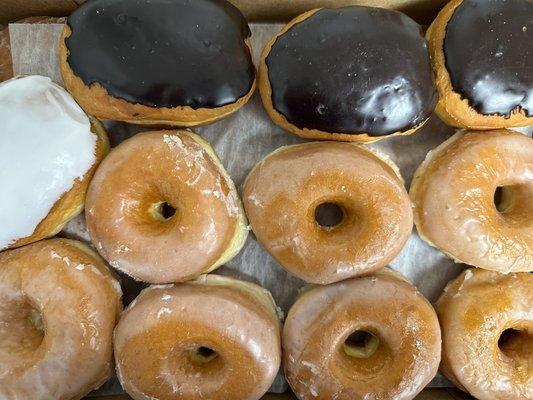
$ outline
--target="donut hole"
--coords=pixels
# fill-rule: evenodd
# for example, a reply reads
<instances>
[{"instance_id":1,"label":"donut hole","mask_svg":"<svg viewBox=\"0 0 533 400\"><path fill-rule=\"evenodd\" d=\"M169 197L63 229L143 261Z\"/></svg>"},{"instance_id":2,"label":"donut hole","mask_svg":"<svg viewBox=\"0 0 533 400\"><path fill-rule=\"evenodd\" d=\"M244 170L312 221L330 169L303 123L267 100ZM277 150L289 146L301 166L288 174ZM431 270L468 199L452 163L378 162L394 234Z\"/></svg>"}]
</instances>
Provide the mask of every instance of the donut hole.
<instances>
[{"instance_id":1,"label":"donut hole","mask_svg":"<svg viewBox=\"0 0 533 400\"><path fill-rule=\"evenodd\" d=\"M496 187L493 198L494 205L497 211L509 222L514 221L520 225L523 225L529 221L533 221L533 202L530 201L533 196L533 184L523 183L516 184L502 185Z\"/></svg>"},{"instance_id":2,"label":"donut hole","mask_svg":"<svg viewBox=\"0 0 533 400\"><path fill-rule=\"evenodd\" d=\"M503 193L502 195L503 190L503 186L498 186L495 191L494 196L494 204L496 208L499 212L501 212L505 211L504 205L502 199Z\"/></svg>"},{"instance_id":3,"label":"donut hole","mask_svg":"<svg viewBox=\"0 0 533 400\"><path fill-rule=\"evenodd\" d=\"M172 205L164 201L154 204L152 208L152 212L154 216L157 220L163 221L167 221L173 218L176 213L176 208L172 206Z\"/></svg>"},{"instance_id":4,"label":"donut hole","mask_svg":"<svg viewBox=\"0 0 533 400\"><path fill-rule=\"evenodd\" d=\"M38 306L33 303L31 299L26 296L21 296L14 299L0 299L4 306L0 305L0 326L4 326L6 329L0 329L0 347L5 346L13 349L13 354L18 354L22 360L24 354L31 354L40 347L45 335L45 325L43 316Z\"/></svg>"},{"instance_id":5,"label":"donut hole","mask_svg":"<svg viewBox=\"0 0 533 400\"><path fill-rule=\"evenodd\" d=\"M527 365L527 363L533 356L533 330L524 329L518 328L510 328L503 331L498 340L498 349L508 358L518 363Z\"/></svg>"},{"instance_id":6,"label":"donut hole","mask_svg":"<svg viewBox=\"0 0 533 400\"><path fill-rule=\"evenodd\" d=\"M345 211L343 207L338 204L330 202L325 202L320 204L315 208L315 212L314 214L316 223L322 228L327 229L332 229L340 224L343 220L345 216Z\"/></svg>"},{"instance_id":7,"label":"donut hole","mask_svg":"<svg viewBox=\"0 0 533 400\"><path fill-rule=\"evenodd\" d=\"M380 342L378 337L372 333L364 330L356 330L348 336L343 345L343 349L346 355L353 358L368 358L375 354L379 346Z\"/></svg>"},{"instance_id":8,"label":"donut hole","mask_svg":"<svg viewBox=\"0 0 533 400\"><path fill-rule=\"evenodd\" d=\"M200 346L190 350L190 358L192 362L200 364L205 364L209 363L214 360L219 356L216 351L208 347L204 346Z\"/></svg>"}]
</instances>

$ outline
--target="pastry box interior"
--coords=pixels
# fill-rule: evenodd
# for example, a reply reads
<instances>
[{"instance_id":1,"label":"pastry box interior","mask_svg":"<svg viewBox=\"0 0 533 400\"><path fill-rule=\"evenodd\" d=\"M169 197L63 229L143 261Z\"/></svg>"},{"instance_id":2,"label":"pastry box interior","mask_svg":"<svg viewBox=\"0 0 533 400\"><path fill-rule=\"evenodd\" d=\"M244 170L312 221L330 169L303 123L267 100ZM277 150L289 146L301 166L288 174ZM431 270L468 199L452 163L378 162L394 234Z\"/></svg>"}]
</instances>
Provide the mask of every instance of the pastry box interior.
<instances>
[{"instance_id":1,"label":"pastry box interior","mask_svg":"<svg viewBox=\"0 0 533 400\"><path fill-rule=\"evenodd\" d=\"M0 168L40 170L21 180L0 170L0 216L0 317L0 400L99 398L104 399L332 399L425 399L438 400L479 399L533 400L533 285L506 280L533 270L533 62L533 5L530 0L507 0L512 17L485 27L479 0L245 0L1 0L0 6L0 82L0 124ZM492 301L489 313L503 304L510 292L522 297L504 324L487 329L491 351L461 341L460 317L468 315L470 327L482 318L482 302ZM15 133L32 132L22 151L3 134L4 124ZM478 297L479 308L461 302L463 286ZM495 16L506 0L485 0ZM47 103L29 117L26 110L36 102ZM46 138L42 126L57 130L54 139ZM32 266L47 262L55 268L52 272ZM175 56L176 41L189 50ZM447 347L441 357L441 333ZM476 351L477 361L468 359L469 351ZM171 56L176 69L165 69ZM96 149L91 159L84 146Z\"/></svg>"}]
</instances>

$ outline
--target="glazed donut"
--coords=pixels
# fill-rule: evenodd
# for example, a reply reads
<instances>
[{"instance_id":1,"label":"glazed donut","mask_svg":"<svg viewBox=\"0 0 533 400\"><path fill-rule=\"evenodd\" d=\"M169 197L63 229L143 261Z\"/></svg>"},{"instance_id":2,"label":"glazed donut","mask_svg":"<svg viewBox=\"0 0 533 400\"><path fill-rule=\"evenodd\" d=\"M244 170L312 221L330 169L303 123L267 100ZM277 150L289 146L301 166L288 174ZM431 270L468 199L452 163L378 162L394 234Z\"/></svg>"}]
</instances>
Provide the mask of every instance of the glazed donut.
<instances>
[{"instance_id":1,"label":"glazed donut","mask_svg":"<svg viewBox=\"0 0 533 400\"><path fill-rule=\"evenodd\" d=\"M211 147L203 139L189 131L153 131L139 134L123 142L111 152L98 169L88 191L86 211L87 226L91 239L100 253L112 266L139 280L155 283L177 282L191 279L203 273L211 271L230 260L240 251L247 237L247 222L235 186Z\"/></svg>"},{"instance_id":2,"label":"glazed donut","mask_svg":"<svg viewBox=\"0 0 533 400\"><path fill-rule=\"evenodd\" d=\"M477 129L493 129L533 124L533 52L530 47L533 40L533 3L529 0L488 1L484 0L452 0L444 7L427 32L433 69L440 98L436 108L438 115L449 125L462 128Z\"/></svg>"},{"instance_id":3,"label":"glazed donut","mask_svg":"<svg viewBox=\"0 0 533 400\"><path fill-rule=\"evenodd\" d=\"M0 82L13 78L13 69L11 53L11 49L9 31L9 27L0 30ZM41 16L31 17L22 19L15 22L17 24L46 24L63 23L67 18L61 18Z\"/></svg>"},{"instance_id":4,"label":"glazed donut","mask_svg":"<svg viewBox=\"0 0 533 400\"><path fill-rule=\"evenodd\" d=\"M414 218L419 235L429 244L439 249L458 262L505 273L533 270L533 172L533 139L519 133L505 130L459 132L428 154L425 160L415 173L410 190L410 195L415 207Z\"/></svg>"},{"instance_id":5,"label":"glazed donut","mask_svg":"<svg viewBox=\"0 0 533 400\"><path fill-rule=\"evenodd\" d=\"M437 311L442 329L443 347L441 371L459 387L481 400L531 400L533 396L533 275L526 273L519 273L504 275L495 272L469 268L456 279L448 284L437 303Z\"/></svg>"},{"instance_id":6,"label":"glazed donut","mask_svg":"<svg viewBox=\"0 0 533 400\"><path fill-rule=\"evenodd\" d=\"M295 134L306 138L347 141L373 142L390 136L410 135L427 120L434 109L437 99L432 77L427 43L422 35L420 26L404 14L389 9L356 6L333 9L315 9L302 14L291 21L273 38L266 44L261 57L258 76L260 93L268 114L277 125Z\"/></svg>"},{"instance_id":7,"label":"glazed donut","mask_svg":"<svg viewBox=\"0 0 533 400\"><path fill-rule=\"evenodd\" d=\"M87 186L98 164L107 152L109 146L106 133L99 122L87 116L65 90L46 77L38 76L27 76L13 79L0 83L0 187L4 188L0 197L0 250L24 245L57 234L68 221L81 212L83 208Z\"/></svg>"},{"instance_id":8,"label":"glazed donut","mask_svg":"<svg viewBox=\"0 0 533 400\"><path fill-rule=\"evenodd\" d=\"M283 331L283 362L286 375L291 387L299 399L326 399L349 400L355 399L396 400L413 399L436 374L439 365L441 340L438 319L430 303L409 283L400 274L386 268L371 275L352 279L330 285L312 288L303 294L290 309Z\"/></svg>"},{"instance_id":9,"label":"glazed donut","mask_svg":"<svg viewBox=\"0 0 533 400\"><path fill-rule=\"evenodd\" d=\"M146 125L193 126L212 122L233 113L247 102L255 89L255 70L251 57L251 33L246 21L238 9L225 0L157 0L134 2L127 0L94 0L86 2L70 15L60 41L60 68L66 87L86 112L101 119L111 119Z\"/></svg>"},{"instance_id":10,"label":"glazed donut","mask_svg":"<svg viewBox=\"0 0 533 400\"><path fill-rule=\"evenodd\" d=\"M413 219L410 201L397 167L390 160L380 157L369 150L349 143L327 142L315 142L284 147L273 152L252 169L244 184L244 205L254 233L261 244L284 268L299 278L311 283L326 284L369 272L384 267L401 251L411 234Z\"/></svg>"},{"instance_id":11,"label":"glazed donut","mask_svg":"<svg viewBox=\"0 0 533 400\"><path fill-rule=\"evenodd\" d=\"M252 400L261 398L271 385L279 368L281 359L280 324L276 306L269 292L254 284L209 274L189 283L163 286L153 286L145 289L123 314L115 332L115 357L118 377L124 389L136 400L144 400L148 398L186 400L200 399L219 400L233 399Z\"/></svg>"},{"instance_id":12,"label":"glazed donut","mask_svg":"<svg viewBox=\"0 0 533 400\"><path fill-rule=\"evenodd\" d=\"M120 285L98 255L80 242L63 239L49 239L20 248L0 253L0 360L0 398L12 400L70 400L79 399L105 382L111 375L113 367L112 344L112 334L122 308Z\"/></svg>"}]
</instances>

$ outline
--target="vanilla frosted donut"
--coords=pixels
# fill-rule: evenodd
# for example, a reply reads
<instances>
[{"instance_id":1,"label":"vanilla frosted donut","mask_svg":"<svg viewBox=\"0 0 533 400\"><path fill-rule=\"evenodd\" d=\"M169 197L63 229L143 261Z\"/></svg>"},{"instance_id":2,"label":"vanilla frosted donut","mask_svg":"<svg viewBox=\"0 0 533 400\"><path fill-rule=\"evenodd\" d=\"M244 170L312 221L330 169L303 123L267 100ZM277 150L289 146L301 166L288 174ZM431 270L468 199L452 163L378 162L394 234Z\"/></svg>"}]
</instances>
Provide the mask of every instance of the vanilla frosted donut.
<instances>
[{"instance_id":1,"label":"vanilla frosted donut","mask_svg":"<svg viewBox=\"0 0 533 400\"><path fill-rule=\"evenodd\" d=\"M412 217L411 204L397 167L389 160L381 158L369 150L352 144L324 142L300 144L281 148L270 154L251 171L245 182L243 199L247 214L256 237L271 255L287 270L307 282L323 284L341 280L384 267L400 252L410 236L412 228ZM329 219L322 220L321 214L329 214Z\"/></svg>"},{"instance_id":2,"label":"vanilla frosted donut","mask_svg":"<svg viewBox=\"0 0 533 400\"><path fill-rule=\"evenodd\" d=\"M98 121L88 118L66 91L46 77L38 76L27 76L12 79L0 84L0 186L2 190L0 197L0 250L24 245L57 234L68 221L82 211L87 187L97 165L108 151L107 135Z\"/></svg>"},{"instance_id":3,"label":"vanilla frosted donut","mask_svg":"<svg viewBox=\"0 0 533 400\"><path fill-rule=\"evenodd\" d=\"M259 399L270 387L280 366L281 356L279 315L269 292L254 284L209 274L189 283L146 288L124 313L115 331L114 343L117 374L124 389L136 400L152 399L179 400L199 399L220 400L233 399L246 400Z\"/></svg>"},{"instance_id":4,"label":"vanilla frosted donut","mask_svg":"<svg viewBox=\"0 0 533 400\"><path fill-rule=\"evenodd\" d=\"M533 398L533 275L526 273L512 273L507 275L472 268L467 270L447 286L437 303L437 311L442 328L443 348L441 371L458 386L480 400L529 400Z\"/></svg>"},{"instance_id":5,"label":"vanilla frosted donut","mask_svg":"<svg viewBox=\"0 0 533 400\"><path fill-rule=\"evenodd\" d=\"M394 400L413 399L436 374L440 359L441 336L437 317L430 303L409 283L398 273L386 268L373 274L311 289L303 294L290 309L283 331L284 368L289 383L299 399L324 399L351 400L355 399Z\"/></svg>"},{"instance_id":6,"label":"vanilla frosted donut","mask_svg":"<svg viewBox=\"0 0 533 400\"><path fill-rule=\"evenodd\" d=\"M460 262L486 269L504 272L533 271L533 180L533 139L519 133L506 130L480 132L459 132L428 154L425 160L415 173L410 192L415 208L415 223L421 237L429 243Z\"/></svg>"},{"instance_id":7,"label":"vanilla frosted donut","mask_svg":"<svg viewBox=\"0 0 533 400\"><path fill-rule=\"evenodd\" d=\"M112 334L122 307L120 286L98 255L80 242L63 239L51 239L0 253L0 398L12 400L68 400L79 399L102 384L110 377L113 368L112 349Z\"/></svg>"},{"instance_id":8,"label":"vanilla frosted donut","mask_svg":"<svg viewBox=\"0 0 533 400\"><path fill-rule=\"evenodd\" d=\"M87 224L90 235L98 250L110 264L136 279L154 283L162 283L184 281L214 269L231 259L240 251L247 237L247 221L234 185L209 144L190 131L159 131L139 134L123 142L111 152L98 169L88 191L86 213Z\"/></svg>"}]
</instances>

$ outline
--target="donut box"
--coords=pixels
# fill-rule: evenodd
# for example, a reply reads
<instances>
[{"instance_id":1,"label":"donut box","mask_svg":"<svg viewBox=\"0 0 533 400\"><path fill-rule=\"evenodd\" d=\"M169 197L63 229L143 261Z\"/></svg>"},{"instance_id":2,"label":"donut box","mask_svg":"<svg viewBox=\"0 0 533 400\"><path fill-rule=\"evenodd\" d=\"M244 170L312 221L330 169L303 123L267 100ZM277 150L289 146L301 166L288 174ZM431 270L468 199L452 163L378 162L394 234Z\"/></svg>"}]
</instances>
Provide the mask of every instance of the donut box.
<instances>
[{"instance_id":1,"label":"donut box","mask_svg":"<svg viewBox=\"0 0 533 400\"><path fill-rule=\"evenodd\" d=\"M271 120L262 103L259 93L255 91L239 111L216 122L192 128L194 132L211 145L236 188L240 197L252 198L254 193L246 181L248 175L260 161L276 154L276 150L282 146L304 146L307 141L287 132ZM18 2L9 0L0 4L0 23L9 26L13 71L15 75L43 75L60 85L65 85L59 61L61 50L59 45L64 26L61 22L24 24L14 22L30 15L66 16L84 2L79 0L39 1ZM401 10L422 25L428 26L447 1L411 0L371 1L337 0L286 0L266 1L232 0L234 4L242 11L250 24L252 61L256 67L260 64L264 45L294 17L308 10L319 7L336 7L357 4ZM270 291L277 305L286 316L297 298L309 290L306 283L318 278L289 273L281 267L278 257L265 251L260 234L249 236L240 252L215 272L219 275L237 278L256 283ZM429 245L413 231L411 235L407 234L403 248L387 265L400 272L434 305L448 283L463 273L465 267ZM433 113L414 135L387 138L367 145L378 161L387 167L390 159L399 168L389 173L397 180L396 172L400 174L406 187L410 186L428 153L453 137L455 131ZM107 251L94 239L97 226L81 214L66 224L58 235L64 238L78 240L97 249L101 255ZM439 373L415 399L450 400L472 398L457 389L456 385ZM104 126L113 149L135 136L151 129L127 122L106 120ZM139 292L149 286L129 277L137 275L130 270L120 274L124 305L135 303ZM116 399L131 399L121 388L118 379L114 378L92 393L87 398ZM265 399L280 400L297 398L291 392L283 374L279 372ZM243 199L250 223L254 201ZM533 130L531 126L517 129L531 138ZM96 204L105 192L94 193L90 204ZM159 283L163 283L176 278L163 277ZM106 254L106 259L112 267L111 256ZM326 279L312 283L332 283ZM134 313L130 313L129 319L136 318ZM163 297L170 296L169 292L164 292Z\"/></svg>"}]
</instances>

